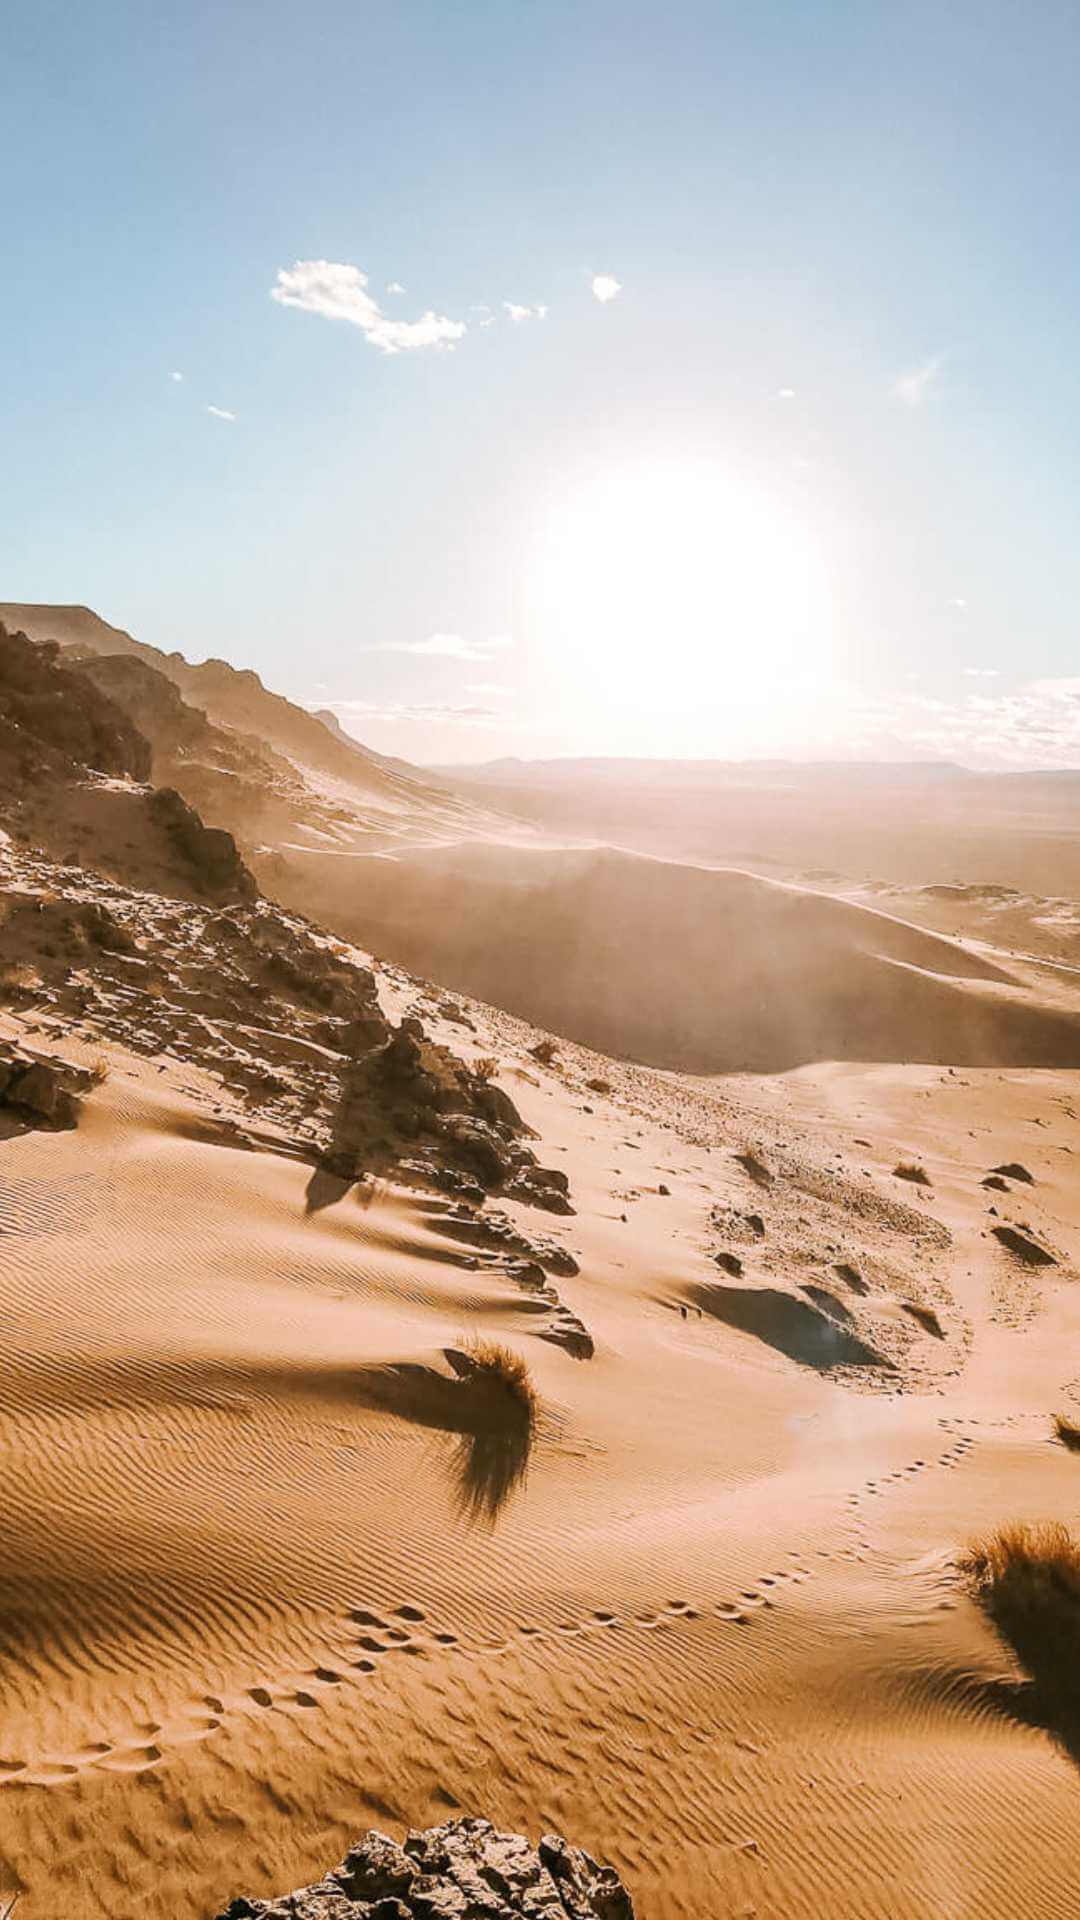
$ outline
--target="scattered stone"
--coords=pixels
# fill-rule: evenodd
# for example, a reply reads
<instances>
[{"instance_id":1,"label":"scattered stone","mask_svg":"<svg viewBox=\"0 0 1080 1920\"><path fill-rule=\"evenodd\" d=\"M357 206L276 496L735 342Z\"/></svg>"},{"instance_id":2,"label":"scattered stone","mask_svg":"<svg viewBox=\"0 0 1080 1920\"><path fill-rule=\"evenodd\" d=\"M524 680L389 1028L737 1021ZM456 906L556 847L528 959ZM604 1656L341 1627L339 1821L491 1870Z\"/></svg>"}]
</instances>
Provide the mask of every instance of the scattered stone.
<instances>
[{"instance_id":1,"label":"scattered stone","mask_svg":"<svg viewBox=\"0 0 1080 1920\"><path fill-rule=\"evenodd\" d=\"M1027 1184L1035 1184L1033 1175L1022 1164L1014 1162L995 1167L991 1170L993 1174Z\"/></svg>"},{"instance_id":2,"label":"scattered stone","mask_svg":"<svg viewBox=\"0 0 1080 1920\"><path fill-rule=\"evenodd\" d=\"M462 1818L423 1832L411 1831L401 1846L374 1830L351 1848L339 1866L318 1883L270 1901L238 1897L218 1916L218 1920L515 1920L634 1920L632 1900L618 1874L557 1835L544 1835L535 1849L522 1835L499 1832L487 1820Z\"/></svg>"},{"instance_id":3,"label":"scattered stone","mask_svg":"<svg viewBox=\"0 0 1080 1920\"><path fill-rule=\"evenodd\" d=\"M734 1254L726 1251L721 1251L714 1255L715 1263L725 1272L734 1277L741 1277L744 1269L742 1260Z\"/></svg>"}]
</instances>

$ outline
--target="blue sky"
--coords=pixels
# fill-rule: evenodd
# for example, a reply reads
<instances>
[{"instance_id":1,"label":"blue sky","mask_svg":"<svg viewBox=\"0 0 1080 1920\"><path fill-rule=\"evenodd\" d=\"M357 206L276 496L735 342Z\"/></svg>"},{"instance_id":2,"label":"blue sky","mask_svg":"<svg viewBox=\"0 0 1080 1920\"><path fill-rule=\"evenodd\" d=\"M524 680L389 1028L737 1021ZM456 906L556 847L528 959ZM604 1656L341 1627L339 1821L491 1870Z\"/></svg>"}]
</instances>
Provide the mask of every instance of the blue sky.
<instances>
[{"instance_id":1,"label":"blue sky","mask_svg":"<svg viewBox=\"0 0 1080 1920\"><path fill-rule=\"evenodd\" d=\"M1075 244L1079 19L1074 6L921 5L360 4L18 5L5 9L0 511L0 598L82 601L155 644L250 665L292 697L330 704L372 744L423 759L572 751L941 753L996 764L1080 762L1078 348L1080 253ZM592 291L598 274L620 283L606 301Z\"/></svg>"}]
</instances>

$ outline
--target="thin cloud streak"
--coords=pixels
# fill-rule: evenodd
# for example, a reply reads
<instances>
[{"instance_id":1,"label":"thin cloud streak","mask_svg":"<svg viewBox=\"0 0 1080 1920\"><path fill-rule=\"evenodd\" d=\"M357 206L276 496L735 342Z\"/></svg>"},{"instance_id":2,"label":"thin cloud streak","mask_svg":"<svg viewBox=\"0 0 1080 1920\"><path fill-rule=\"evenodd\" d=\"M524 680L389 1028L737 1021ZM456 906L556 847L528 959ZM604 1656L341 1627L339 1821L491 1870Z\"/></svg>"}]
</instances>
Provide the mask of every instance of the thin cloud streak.
<instances>
[{"instance_id":1,"label":"thin cloud streak","mask_svg":"<svg viewBox=\"0 0 1080 1920\"><path fill-rule=\"evenodd\" d=\"M509 636L496 636L480 641L470 641L455 633L437 632L422 640L382 643L365 651L398 653L419 657L435 657L475 662L487 662L495 652L501 651L512 645Z\"/></svg>"},{"instance_id":2,"label":"thin cloud streak","mask_svg":"<svg viewBox=\"0 0 1080 1920\"><path fill-rule=\"evenodd\" d=\"M353 264L320 260L296 261L291 269L280 269L269 296L280 304L331 319L343 320L358 328L370 344L388 356L404 352L453 347L467 332L466 324L429 310L413 321L400 321L385 315L368 289L368 276Z\"/></svg>"},{"instance_id":3,"label":"thin cloud streak","mask_svg":"<svg viewBox=\"0 0 1080 1920\"><path fill-rule=\"evenodd\" d=\"M934 355L898 377L894 382L891 390L894 397L910 408L920 408L938 380L943 364L943 355Z\"/></svg>"}]
</instances>

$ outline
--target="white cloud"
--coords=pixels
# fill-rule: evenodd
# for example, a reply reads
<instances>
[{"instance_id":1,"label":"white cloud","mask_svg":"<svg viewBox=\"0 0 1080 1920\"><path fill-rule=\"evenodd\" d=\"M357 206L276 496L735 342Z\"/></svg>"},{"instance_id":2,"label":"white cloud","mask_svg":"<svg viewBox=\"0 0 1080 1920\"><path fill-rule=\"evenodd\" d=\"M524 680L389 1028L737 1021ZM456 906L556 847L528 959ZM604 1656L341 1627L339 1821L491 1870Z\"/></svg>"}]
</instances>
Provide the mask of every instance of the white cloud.
<instances>
[{"instance_id":1,"label":"white cloud","mask_svg":"<svg viewBox=\"0 0 1080 1920\"><path fill-rule=\"evenodd\" d=\"M923 757L954 759L971 766L1015 770L1080 766L1080 676L1030 680L1008 691L991 688L966 693L960 700L951 701L911 692L883 701L854 701L842 721L848 748L855 744L866 753L901 751Z\"/></svg>"},{"instance_id":2,"label":"white cloud","mask_svg":"<svg viewBox=\"0 0 1080 1920\"><path fill-rule=\"evenodd\" d=\"M795 390L790 387L784 386L777 389L776 398L783 400L790 400L795 398Z\"/></svg>"},{"instance_id":3,"label":"white cloud","mask_svg":"<svg viewBox=\"0 0 1080 1920\"><path fill-rule=\"evenodd\" d=\"M169 376L172 382L178 383L183 381L184 377L183 372L176 370L172 370Z\"/></svg>"},{"instance_id":4,"label":"white cloud","mask_svg":"<svg viewBox=\"0 0 1080 1920\"><path fill-rule=\"evenodd\" d=\"M954 596L949 599L947 603L949 607L959 611L966 610L968 603L966 599L958 596Z\"/></svg>"},{"instance_id":5,"label":"white cloud","mask_svg":"<svg viewBox=\"0 0 1080 1920\"><path fill-rule=\"evenodd\" d=\"M968 666L963 669L964 676L981 679L994 679L1000 677L1000 670L975 666Z\"/></svg>"},{"instance_id":6,"label":"white cloud","mask_svg":"<svg viewBox=\"0 0 1080 1920\"><path fill-rule=\"evenodd\" d=\"M892 394L908 407L915 408L920 407L938 379L943 363L942 355L934 355L898 377L892 385Z\"/></svg>"},{"instance_id":7,"label":"white cloud","mask_svg":"<svg viewBox=\"0 0 1080 1920\"><path fill-rule=\"evenodd\" d=\"M513 322L517 324L533 319L544 319L548 311L548 306L539 304L534 306L525 305L509 301L503 301L503 308Z\"/></svg>"},{"instance_id":8,"label":"white cloud","mask_svg":"<svg viewBox=\"0 0 1080 1920\"><path fill-rule=\"evenodd\" d=\"M403 295L407 289L398 281L393 280L386 285L386 293L393 295Z\"/></svg>"},{"instance_id":9,"label":"white cloud","mask_svg":"<svg viewBox=\"0 0 1080 1920\"><path fill-rule=\"evenodd\" d=\"M218 419L231 423L236 421L237 417L235 412L209 403L206 408L207 413Z\"/></svg>"},{"instance_id":10,"label":"white cloud","mask_svg":"<svg viewBox=\"0 0 1080 1920\"><path fill-rule=\"evenodd\" d=\"M493 653L511 646L510 636L495 636L478 642L470 641L455 633L437 632L422 640L391 643L385 643L369 651L402 653L420 657L438 657L468 661L487 661Z\"/></svg>"},{"instance_id":11,"label":"white cloud","mask_svg":"<svg viewBox=\"0 0 1080 1920\"><path fill-rule=\"evenodd\" d=\"M622 285L612 274L601 273L593 276L591 282L591 289L594 296L600 303L605 304L614 299L622 289Z\"/></svg>"},{"instance_id":12,"label":"white cloud","mask_svg":"<svg viewBox=\"0 0 1080 1920\"><path fill-rule=\"evenodd\" d=\"M430 310L414 321L397 321L386 316L368 290L368 276L354 265L324 261L296 261L291 269L280 269L270 297L281 304L334 319L344 320L358 327L370 343L386 354L451 346L466 334L466 325Z\"/></svg>"}]
</instances>

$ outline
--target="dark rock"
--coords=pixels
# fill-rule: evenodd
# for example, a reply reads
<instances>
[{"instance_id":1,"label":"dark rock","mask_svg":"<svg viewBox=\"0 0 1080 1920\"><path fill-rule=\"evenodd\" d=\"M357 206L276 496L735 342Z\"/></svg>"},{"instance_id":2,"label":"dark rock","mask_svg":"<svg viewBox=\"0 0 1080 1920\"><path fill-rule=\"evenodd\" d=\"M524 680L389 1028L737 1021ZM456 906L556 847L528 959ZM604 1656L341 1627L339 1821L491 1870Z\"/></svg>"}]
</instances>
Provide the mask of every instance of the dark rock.
<instances>
[{"instance_id":1,"label":"dark rock","mask_svg":"<svg viewBox=\"0 0 1080 1920\"><path fill-rule=\"evenodd\" d=\"M175 852L193 872L201 889L214 895L227 895L245 900L254 899L258 891L254 879L241 858L233 836L224 829L207 827L199 815L174 788L162 787L154 790L150 798L151 810Z\"/></svg>"},{"instance_id":2,"label":"dark rock","mask_svg":"<svg viewBox=\"0 0 1080 1920\"><path fill-rule=\"evenodd\" d=\"M490 1083L477 1085L473 1095L474 1105L480 1115L494 1125L519 1133L524 1130L524 1124L513 1100L503 1089Z\"/></svg>"},{"instance_id":3,"label":"dark rock","mask_svg":"<svg viewBox=\"0 0 1080 1920\"><path fill-rule=\"evenodd\" d=\"M545 1835L535 1849L524 1836L499 1832L485 1819L459 1819L425 1832L410 1832L402 1847L378 1832L369 1832L324 1881L272 1901L235 1898L217 1920L516 1920L634 1920L631 1898L616 1872L556 1835Z\"/></svg>"},{"instance_id":4,"label":"dark rock","mask_svg":"<svg viewBox=\"0 0 1080 1920\"><path fill-rule=\"evenodd\" d=\"M1034 1184L1034 1177L1022 1164L1013 1162L1001 1165L991 1169L992 1174L1027 1184Z\"/></svg>"},{"instance_id":5,"label":"dark rock","mask_svg":"<svg viewBox=\"0 0 1080 1920\"><path fill-rule=\"evenodd\" d=\"M17 727L22 737L109 776L129 777L141 783L151 777L151 745L130 721L122 709L81 673L60 662L60 649L54 641L35 643L23 633L10 633L0 624L0 717Z\"/></svg>"},{"instance_id":6,"label":"dark rock","mask_svg":"<svg viewBox=\"0 0 1080 1920\"><path fill-rule=\"evenodd\" d=\"M1043 1266L1056 1264L1055 1256L1027 1234L1011 1226L1003 1225L992 1228L992 1232L999 1242L1025 1264L1032 1266Z\"/></svg>"},{"instance_id":7,"label":"dark rock","mask_svg":"<svg viewBox=\"0 0 1080 1920\"><path fill-rule=\"evenodd\" d=\"M734 1277L740 1277L743 1272L743 1263L739 1257L727 1251L721 1251L714 1256L715 1262L722 1270Z\"/></svg>"},{"instance_id":8,"label":"dark rock","mask_svg":"<svg viewBox=\"0 0 1080 1920\"><path fill-rule=\"evenodd\" d=\"M528 1163L517 1170L507 1191L510 1197L520 1199L554 1213L568 1215L574 1212L568 1196L568 1178L561 1170L544 1168Z\"/></svg>"}]
</instances>

